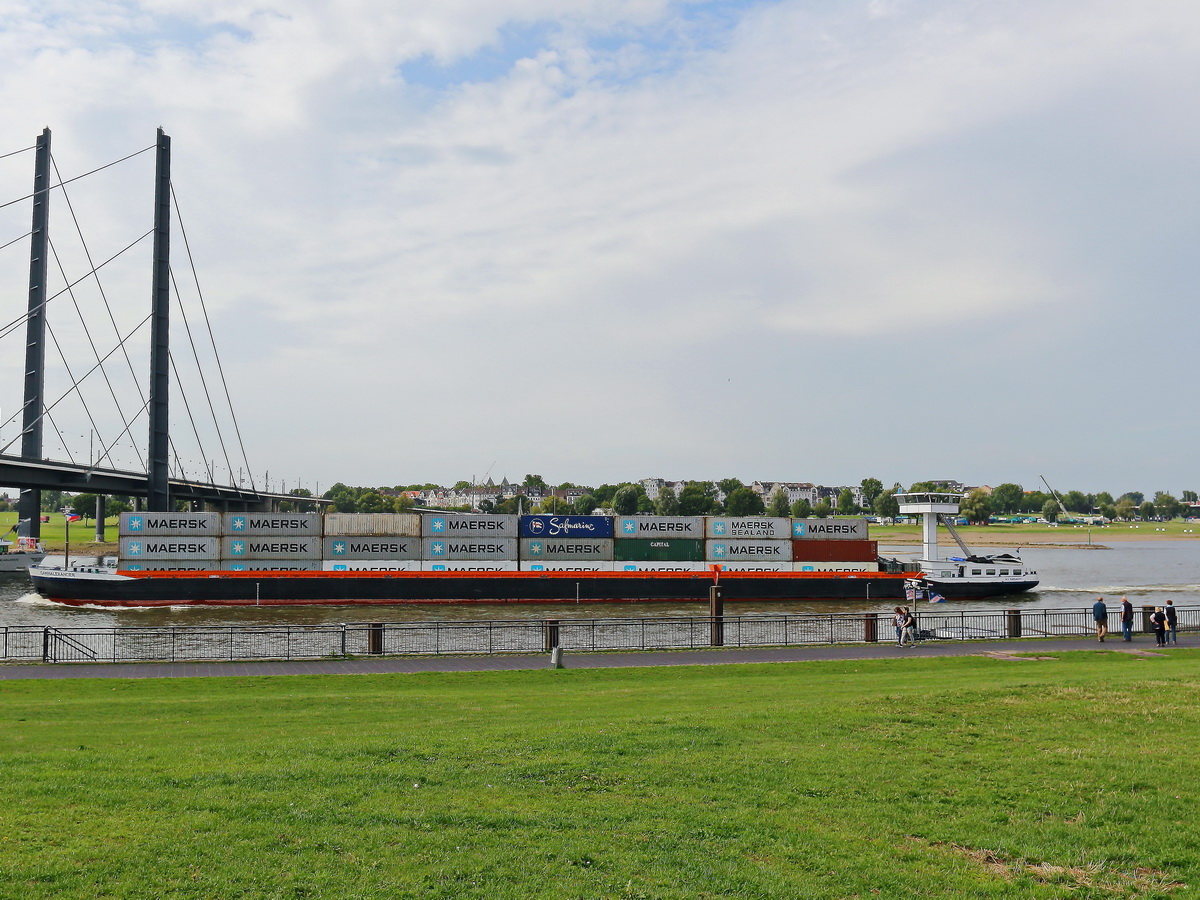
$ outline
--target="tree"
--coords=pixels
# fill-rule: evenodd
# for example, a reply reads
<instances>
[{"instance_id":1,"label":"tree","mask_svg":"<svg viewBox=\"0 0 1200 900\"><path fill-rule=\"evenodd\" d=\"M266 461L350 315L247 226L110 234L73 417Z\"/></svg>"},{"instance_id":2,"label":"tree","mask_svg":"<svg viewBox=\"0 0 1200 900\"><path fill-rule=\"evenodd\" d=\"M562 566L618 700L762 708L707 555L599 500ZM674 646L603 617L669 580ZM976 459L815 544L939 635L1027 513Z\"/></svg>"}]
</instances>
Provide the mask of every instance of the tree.
<instances>
[{"instance_id":1,"label":"tree","mask_svg":"<svg viewBox=\"0 0 1200 900\"><path fill-rule=\"evenodd\" d=\"M812 507L811 502L804 498L800 498L792 504L791 511L792 516L798 518L809 518L812 514Z\"/></svg>"},{"instance_id":2,"label":"tree","mask_svg":"<svg viewBox=\"0 0 1200 900\"><path fill-rule=\"evenodd\" d=\"M616 491L612 501L612 507L615 513L619 515L632 515L637 511L638 501L638 494L632 485L625 485Z\"/></svg>"},{"instance_id":3,"label":"tree","mask_svg":"<svg viewBox=\"0 0 1200 900\"><path fill-rule=\"evenodd\" d=\"M860 484L865 507L869 509L873 508L875 499L882 493L883 489L882 482L878 479L869 477L862 480Z\"/></svg>"},{"instance_id":4,"label":"tree","mask_svg":"<svg viewBox=\"0 0 1200 900\"><path fill-rule=\"evenodd\" d=\"M598 506L610 506L613 498L619 486L603 484L591 492L595 498Z\"/></svg>"},{"instance_id":5,"label":"tree","mask_svg":"<svg viewBox=\"0 0 1200 900\"><path fill-rule=\"evenodd\" d=\"M725 505L727 514L731 516L744 516L761 515L766 511L761 496L749 488L740 486L727 496Z\"/></svg>"},{"instance_id":6,"label":"tree","mask_svg":"<svg viewBox=\"0 0 1200 900\"><path fill-rule=\"evenodd\" d=\"M1144 521L1150 521L1155 517L1156 511L1154 503L1150 501L1144 501L1139 508L1139 517Z\"/></svg>"},{"instance_id":7,"label":"tree","mask_svg":"<svg viewBox=\"0 0 1200 900\"><path fill-rule=\"evenodd\" d=\"M537 488L543 491L547 490L548 486L541 475L531 474L526 474L522 485L527 489L533 488Z\"/></svg>"},{"instance_id":8,"label":"tree","mask_svg":"<svg viewBox=\"0 0 1200 900\"><path fill-rule=\"evenodd\" d=\"M460 480L454 484L453 489L454 492L459 493L470 490L473 486L471 482L464 480Z\"/></svg>"},{"instance_id":9,"label":"tree","mask_svg":"<svg viewBox=\"0 0 1200 900\"><path fill-rule=\"evenodd\" d=\"M1160 491L1155 494L1153 503L1158 515L1164 519L1169 520L1174 518L1179 515L1182 509L1182 505L1179 500L1169 493Z\"/></svg>"},{"instance_id":10,"label":"tree","mask_svg":"<svg viewBox=\"0 0 1200 900\"><path fill-rule=\"evenodd\" d=\"M679 515L679 501L673 489L668 486L664 486L659 492L658 496L655 502L655 511L657 515L664 516L675 516Z\"/></svg>"},{"instance_id":11,"label":"tree","mask_svg":"<svg viewBox=\"0 0 1200 900\"><path fill-rule=\"evenodd\" d=\"M1108 520L1112 520L1116 519L1118 514L1115 505L1111 503L1101 503L1098 508L1101 515Z\"/></svg>"},{"instance_id":12,"label":"tree","mask_svg":"<svg viewBox=\"0 0 1200 900\"><path fill-rule=\"evenodd\" d=\"M767 515L774 517L788 517L790 514L790 505L786 495L782 489L777 488L773 493L766 511Z\"/></svg>"},{"instance_id":13,"label":"tree","mask_svg":"<svg viewBox=\"0 0 1200 900\"><path fill-rule=\"evenodd\" d=\"M822 498L813 508L812 513L815 518L827 518L832 512L832 508L828 501Z\"/></svg>"},{"instance_id":14,"label":"tree","mask_svg":"<svg viewBox=\"0 0 1200 900\"><path fill-rule=\"evenodd\" d=\"M1117 516L1123 520L1128 521L1132 520L1135 514L1137 507L1132 498L1126 495L1116 502L1115 509Z\"/></svg>"},{"instance_id":15,"label":"tree","mask_svg":"<svg viewBox=\"0 0 1200 900\"><path fill-rule=\"evenodd\" d=\"M1115 505L1115 501L1110 493L1102 491L1095 495L1094 500L1096 506L1107 505L1111 506Z\"/></svg>"},{"instance_id":16,"label":"tree","mask_svg":"<svg viewBox=\"0 0 1200 900\"><path fill-rule=\"evenodd\" d=\"M1087 514L1093 510L1092 498L1078 491L1072 490L1062 496L1063 504L1069 511Z\"/></svg>"},{"instance_id":17,"label":"tree","mask_svg":"<svg viewBox=\"0 0 1200 900\"><path fill-rule=\"evenodd\" d=\"M406 513L415 506L415 502L409 494L405 493L401 493L398 497L395 498L392 504L394 512L399 513Z\"/></svg>"},{"instance_id":18,"label":"tree","mask_svg":"<svg viewBox=\"0 0 1200 900\"><path fill-rule=\"evenodd\" d=\"M991 513L988 493L981 488L977 488L969 493L962 503L959 512L972 523L981 524L987 524Z\"/></svg>"},{"instance_id":19,"label":"tree","mask_svg":"<svg viewBox=\"0 0 1200 900\"><path fill-rule=\"evenodd\" d=\"M879 517L894 519L899 516L899 504L896 498L896 490L885 490L877 497L873 506L875 512Z\"/></svg>"},{"instance_id":20,"label":"tree","mask_svg":"<svg viewBox=\"0 0 1200 900\"><path fill-rule=\"evenodd\" d=\"M68 502L77 514L81 515L85 522L91 521L95 515L97 500L97 495L90 493L82 493L69 498Z\"/></svg>"},{"instance_id":21,"label":"tree","mask_svg":"<svg viewBox=\"0 0 1200 900\"><path fill-rule=\"evenodd\" d=\"M726 499L736 490L744 486L743 482L736 478L720 479L715 485L720 489L720 493L724 495Z\"/></svg>"},{"instance_id":22,"label":"tree","mask_svg":"<svg viewBox=\"0 0 1200 900\"><path fill-rule=\"evenodd\" d=\"M844 515L851 515L858 511L853 492L849 488L845 488L839 494L837 505L838 513Z\"/></svg>"},{"instance_id":23,"label":"tree","mask_svg":"<svg viewBox=\"0 0 1200 900\"><path fill-rule=\"evenodd\" d=\"M384 511L386 502L382 496L376 491L372 490L367 490L358 498L357 509L359 513L380 513ZM392 504L386 504L388 507Z\"/></svg>"},{"instance_id":24,"label":"tree","mask_svg":"<svg viewBox=\"0 0 1200 900\"><path fill-rule=\"evenodd\" d=\"M1127 498L1133 502L1135 506L1139 506L1144 502L1145 498L1143 492L1133 491L1121 495L1118 499L1118 503L1122 499Z\"/></svg>"},{"instance_id":25,"label":"tree","mask_svg":"<svg viewBox=\"0 0 1200 900\"><path fill-rule=\"evenodd\" d=\"M596 497L591 494L583 494L577 498L573 505L576 513L580 515L589 515L597 508L598 504Z\"/></svg>"},{"instance_id":26,"label":"tree","mask_svg":"<svg viewBox=\"0 0 1200 900\"><path fill-rule=\"evenodd\" d=\"M687 482L680 492L679 499L679 514L685 516L707 515L712 513L716 504L712 482Z\"/></svg>"},{"instance_id":27,"label":"tree","mask_svg":"<svg viewBox=\"0 0 1200 900\"><path fill-rule=\"evenodd\" d=\"M990 505L992 510L997 513L1015 513L1021 511L1024 495L1023 486L1013 483L1002 483L993 489L990 498Z\"/></svg>"},{"instance_id":28,"label":"tree","mask_svg":"<svg viewBox=\"0 0 1200 900\"><path fill-rule=\"evenodd\" d=\"M1053 498L1045 500L1041 512L1041 516L1048 522L1056 522L1058 518L1060 510L1057 502Z\"/></svg>"},{"instance_id":29,"label":"tree","mask_svg":"<svg viewBox=\"0 0 1200 900\"><path fill-rule=\"evenodd\" d=\"M1181 498L1184 503L1195 503L1200 502L1197 498L1197 492L1189 490L1184 490L1182 493Z\"/></svg>"}]
</instances>

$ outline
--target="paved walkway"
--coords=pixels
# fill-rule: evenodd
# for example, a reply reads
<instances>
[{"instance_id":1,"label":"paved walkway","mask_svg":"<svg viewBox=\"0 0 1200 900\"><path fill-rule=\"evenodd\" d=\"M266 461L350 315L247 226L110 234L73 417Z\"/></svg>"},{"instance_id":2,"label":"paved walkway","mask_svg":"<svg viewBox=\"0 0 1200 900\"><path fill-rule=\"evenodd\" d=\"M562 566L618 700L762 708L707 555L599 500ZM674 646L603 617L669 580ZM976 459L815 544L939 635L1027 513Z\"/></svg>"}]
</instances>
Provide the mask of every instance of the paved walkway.
<instances>
[{"instance_id":1,"label":"paved walkway","mask_svg":"<svg viewBox=\"0 0 1200 900\"><path fill-rule=\"evenodd\" d=\"M1163 652L1145 639L1126 644L1119 639L1100 644L1093 637L986 641L924 642L912 648L900 649L893 644L815 645L780 648L754 648L606 653L563 652L564 668L606 668L873 659L895 659L920 657L989 656L1018 661L1045 654L1089 650L1155 655ZM407 656L344 660L145 663L25 664L0 664L0 680L75 678L148 678L445 672L540 670L549 666L549 654L513 655Z\"/></svg>"}]
</instances>

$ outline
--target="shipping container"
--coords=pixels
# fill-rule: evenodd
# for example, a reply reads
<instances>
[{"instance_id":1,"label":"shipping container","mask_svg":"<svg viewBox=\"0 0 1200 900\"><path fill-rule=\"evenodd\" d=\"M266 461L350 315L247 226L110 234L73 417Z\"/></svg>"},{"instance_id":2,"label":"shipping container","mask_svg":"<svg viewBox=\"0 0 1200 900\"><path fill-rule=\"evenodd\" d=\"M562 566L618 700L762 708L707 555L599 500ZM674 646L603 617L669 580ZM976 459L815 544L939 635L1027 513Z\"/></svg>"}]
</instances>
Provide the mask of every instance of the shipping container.
<instances>
[{"instance_id":1,"label":"shipping container","mask_svg":"<svg viewBox=\"0 0 1200 900\"><path fill-rule=\"evenodd\" d=\"M615 536L619 538L689 538L702 540L705 536L704 517L620 516L615 518Z\"/></svg>"},{"instance_id":2,"label":"shipping container","mask_svg":"<svg viewBox=\"0 0 1200 900\"><path fill-rule=\"evenodd\" d=\"M422 516L414 514L376 513L332 513L324 516L323 528L325 536L388 536L417 537L421 536Z\"/></svg>"},{"instance_id":3,"label":"shipping container","mask_svg":"<svg viewBox=\"0 0 1200 900\"><path fill-rule=\"evenodd\" d=\"M139 562L127 561L118 562L117 572L165 571L212 571L220 568L220 563L212 560L164 560L152 561L148 560Z\"/></svg>"},{"instance_id":4,"label":"shipping container","mask_svg":"<svg viewBox=\"0 0 1200 900\"><path fill-rule=\"evenodd\" d=\"M340 560L324 559L321 564L321 570L330 572L351 571L420 571L422 563L418 560Z\"/></svg>"},{"instance_id":5,"label":"shipping container","mask_svg":"<svg viewBox=\"0 0 1200 900\"><path fill-rule=\"evenodd\" d=\"M267 559L227 561L221 566L224 570L236 572L247 572L320 571L322 563L318 560L307 560L289 559L285 560Z\"/></svg>"},{"instance_id":6,"label":"shipping container","mask_svg":"<svg viewBox=\"0 0 1200 900\"><path fill-rule=\"evenodd\" d=\"M878 558L878 542L873 540L850 541L846 540L797 540L792 541L792 555L794 560L806 560L827 562L836 561L873 562Z\"/></svg>"},{"instance_id":7,"label":"shipping container","mask_svg":"<svg viewBox=\"0 0 1200 900\"><path fill-rule=\"evenodd\" d=\"M421 562L421 570L425 572L493 571L509 572L518 570L518 564L515 559L511 560L479 561L455 560L438 561L434 560L425 560Z\"/></svg>"},{"instance_id":8,"label":"shipping container","mask_svg":"<svg viewBox=\"0 0 1200 900\"><path fill-rule=\"evenodd\" d=\"M119 525L118 532L120 537L144 535L165 536L219 536L222 522L220 512L181 513L122 512L119 517Z\"/></svg>"},{"instance_id":9,"label":"shipping container","mask_svg":"<svg viewBox=\"0 0 1200 900\"><path fill-rule=\"evenodd\" d=\"M534 560L605 561L613 560L613 539L593 539L574 537L560 538L533 539L525 538L520 540L520 557L521 561Z\"/></svg>"},{"instance_id":10,"label":"shipping container","mask_svg":"<svg viewBox=\"0 0 1200 900\"><path fill-rule=\"evenodd\" d=\"M557 538L561 537L602 538L610 538L614 537L613 518L605 516L546 515L520 516L519 531L521 538Z\"/></svg>"},{"instance_id":11,"label":"shipping container","mask_svg":"<svg viewBox=\"0 0 1200 900\"><path fill-rule=\"evenodd\" d=\"M302 536L288 535L280 536L227 536L221 539L221 558L234 561L253 560L321 560L321 539L314 536Z\"/></svg>"},{"instance_id":12,"label":"shipping container","mask_svg":"<svg viewBox=\"0 0 1200 900\"><path fill-rule=\"evenodd\" d=\"M739 572L792 572L792 562L765 562L737 562L721 564L722 571Z\"/></svg>"},{"instance_id":13,"label":"shipping container","mask_svg":"<svg viewBox=\"0 0 1200 900\"><path fill-rule=\"evenodd\" d=\"M422 535L426 537L435 537L439 536L476 538L511 537L518 537L518 517L514 515L458 514L439 514L422 515Z\"/></svg>"},{"instance_id":14,"label":"shipping container","mask_svg":"<svg viewBox=\"0 0 1200 900\"><path fill-rule=\"evenodd\" d=\"M703 561L705 557L705 542L701 539L668 538L664 539L632 539L618 538L613 541L613 559L621 561Z\"/></svg>"},{"instance_id":15,"label":"shipping container","mask_svg":"<svg viewBox=\"0 0 1200 900\"><path fill-rule=\"evenodd\" d=\"M535 572L544 571L606 572L614 571L614 563L607 561L546 561L521 561L520 566L523 571Z\"/></svg>"},{"instance_id":16,"label":"shipping container","mask_svg":"<svg viewBox=\"0 0 1200 900\"><path fill-rule=\"evenodd\" d=\"M224 534L228 536L294 536L317 537L321 535L322 515L314 513L226 513L224 517Z\"/></svg>"},{"instance_id":17,"label":"shipping container","mask_svg":"<svg viewBox=\"0 0 1200 900\"><path fill-rule=\"evenodd\" d=\"M322 559L331 560L385 560L420 559L422 554L422 539L417 537L375 536L326 536L322 542Z\"/></svg>"},{"instance_id":18,"label":"shipping container","mask_svg":"<svg viewBox=\"0 0 1200 900\"><path fill-rule=\"evenodd\" d=\"M711 540L706 542L706 560L714 562L736 561L743 562L772 561L785 562L789 564L793 561L792 542L787 540Z\"/></svg>"},{"instance_id":19,"label":"shipping container","mask_svg":"<svg viewBox=\"0 0 1200 900\"><path fill-rule=\"evenodd\" d=\"M792 519L792 538L798 540L853 540L864 541L869 538L868 525L866 518L802 519Z\"/></svg>"},{"instance_id":20,"label":"shipping container","mask_svg":"<svg viewBox=\"0 0 1200 900\"><path fill-rule=\"evenodd\" d=\"M422 539L422 559L435 561L444 560L469 561L496 560L517 560L517 539L477 537L431 537Z\"/></svg>"},{"instance_id":21,"label":"shipping container","mask_svg":"<svg viewBox=\"0 0 1200 900\"><path fill-rule=\"evenodd\" d=\"M793 562L793 571L802 572L812 571L821 572L847 571L852 572L875 572L879 571L878 563L843 561L838 562L820 561L810 561L806 562Z\"/></svg>"},{"instance_id":22,"label":"shipping container","mask_svg":"<svg viewBox=\"0 0 1200 900\"><path fill-rule=\"evenodd\" d=\"M212 536L201 536L185 537L148 535L141 537L123 537L118 539L119 559L125 562L135 562L141 560L169 560L178 561L215 560L220 558L221 552L220 538Z\"/></svg>"},{"instance_id":23,"label":"shipping container","mask_svg":"<svg viewBox=\"0 0 1200 900\"><path fill-rule=\"evenodd\" d=\"M708 567L704 562L690 561L619 561L613 563L613 571L620 572L634 572L638 571L647 572L690 572L707 571Z\"/></svg>"},{"instance_id":24,"label":"shipping container","mask_svg":"<svg viewBox=\"0 0 1200 900\"><path fill-rule=\"evenodd\" d=\"M707 517L706 522L706 537L710 539L741 539L760 540L789 539L792 535L791 518L757 517Z\"/></svg>"}]
</instances>

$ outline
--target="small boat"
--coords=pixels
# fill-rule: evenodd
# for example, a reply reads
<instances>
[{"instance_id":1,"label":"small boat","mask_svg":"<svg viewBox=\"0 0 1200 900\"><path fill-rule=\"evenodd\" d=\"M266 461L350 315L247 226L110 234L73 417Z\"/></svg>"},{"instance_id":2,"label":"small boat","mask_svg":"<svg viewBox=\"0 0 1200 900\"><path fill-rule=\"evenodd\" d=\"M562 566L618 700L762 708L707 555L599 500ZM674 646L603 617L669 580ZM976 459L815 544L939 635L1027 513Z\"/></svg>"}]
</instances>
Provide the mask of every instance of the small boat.
<instances>
[{"instance_id":1,"label":"small boat","mask_svg":"<svg viewBox=\"0 0 1200 900\"><path fill-rule=\"evenodd\" d=\"M46 554L43 546L35 538L19 537L15 544L8 540L0 539L0 573L11 572L26 572L31 566L42 562Z\"/></svg>"}]
</instances>

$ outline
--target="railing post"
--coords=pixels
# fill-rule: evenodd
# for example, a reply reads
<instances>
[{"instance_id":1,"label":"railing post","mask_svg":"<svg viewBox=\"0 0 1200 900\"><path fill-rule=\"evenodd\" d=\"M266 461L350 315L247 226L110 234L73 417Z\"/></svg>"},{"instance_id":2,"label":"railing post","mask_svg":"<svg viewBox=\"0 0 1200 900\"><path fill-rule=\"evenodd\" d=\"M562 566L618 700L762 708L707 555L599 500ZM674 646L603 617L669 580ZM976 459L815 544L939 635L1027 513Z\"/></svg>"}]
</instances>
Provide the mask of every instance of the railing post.
<instances>
[{"instance_id":1,"label":"railing post","mask_svg":"<svg viewBox=\"0 0 1200 900\"><path fill-rule=\"evenodd\" d=\"M545 652L550 652L560 646L559 625L559 620L543 620L543 648Z\"/></svg>"},{"instance_id":2,"label":"railing post","mask_svg":"<svg viewBox=\"0 0 1200 900\"><path fill-rule=\"evenodd\" d=\"M1021 609L1010 609L1006 611L1007 629L1007 638L1020 638L1022 634Z\"/></svg>"},{"instance_id":3,"label":"railing post","mask_svg":"<svg viewBox=\"0 0 1200 900\"><path fill-rule=\"evenodd\" d=\"M724 646L724 622L723 599L723 587L719 584L712 584L709 589L709 598L710 608L709 612L710 624L710 645L714 647Z\"/></svg>"},{"instance_id":4,"label":"railing post","mask_svg":"<svg viewBox=\"0 0 1200 900\"><path fill-rule=\"evenodd\" d=\"M868 643L873 643L878 642L878 613L867 613L864 619L864 641Z\"/></svg>"},{"instance_id":5,"label":"railing post","mask_svg":"<svg viewBox=\"0 0 1200 900\"><path fill-rule=\"evenodd\" d=\"M345 623L341 623L340 644L341 656L344 657L347 655L346 648L347 650L347 627Z\"/></svg>"},{"instance_id":6,"label":"railing post","mask_svg":"<svg viewBox=\"0 0 1200 900\"><path fill-rule=\"evenodd\" d=\"M49 662L50 626L43 626L43 641L42 656L43 662Z\"/></svg>"},{"instance_id":7,"label":"railing post","mask_svg":"<svg viewBox=\"0 0 1200 900\"><path fill-rule=\"evenodd\" d=\"M370 623L368 627L368 653L374 655L381 655L383 652L383 636L384 628L383 623Z\"/></svg>"}]
</instances>

